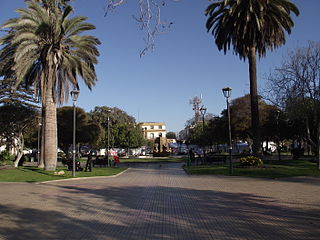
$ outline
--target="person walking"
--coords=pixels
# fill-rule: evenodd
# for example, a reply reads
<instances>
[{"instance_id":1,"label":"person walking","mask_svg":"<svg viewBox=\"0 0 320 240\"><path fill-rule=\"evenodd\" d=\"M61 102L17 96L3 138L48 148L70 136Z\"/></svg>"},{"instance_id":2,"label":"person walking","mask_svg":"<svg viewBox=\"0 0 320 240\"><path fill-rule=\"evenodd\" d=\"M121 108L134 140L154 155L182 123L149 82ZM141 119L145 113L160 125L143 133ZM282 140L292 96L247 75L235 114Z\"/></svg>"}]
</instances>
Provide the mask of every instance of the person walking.
<instances>
[{"instance_id":1,"label":"person walking","mask_svg":"<svg viewBox=\"0 0 320 240\"><path fill-rule=\"evenodd\" d=\"M88 155L88 156L85 169L86 173L89 169L90 172L92 172L92 150L91 150Z\"/></svg>"},{"instance_id":2,"label":"person walking","mask_svg":"<svg viewBox=\"0 0 320 240\"><path fill-rule=\"evenodd\" d=\"M192 147L189 151L189 160L187 165L190 166L193 161L194 161L195 155Z\"/></svg>"}]
</instances>

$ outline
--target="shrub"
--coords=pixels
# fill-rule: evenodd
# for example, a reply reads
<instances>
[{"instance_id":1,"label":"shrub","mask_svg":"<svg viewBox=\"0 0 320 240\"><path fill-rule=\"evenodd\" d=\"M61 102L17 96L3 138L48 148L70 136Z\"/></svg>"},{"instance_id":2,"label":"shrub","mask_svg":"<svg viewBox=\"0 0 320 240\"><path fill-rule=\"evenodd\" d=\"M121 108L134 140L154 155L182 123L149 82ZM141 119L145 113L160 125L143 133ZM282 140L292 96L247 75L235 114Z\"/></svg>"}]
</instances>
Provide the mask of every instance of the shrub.
<instances>
[{"instance_id":1,"label":"shrub","mask_svg":"<svg viewBox=\"0 0 320 240\"><path fill-rule=\"evenodd\" d=\"M12 165L11 156L8 150L5 150L1 152L0 155L0 165Z\"/></svg>"},{"instance_id":2,"label":"shrub","mask_svg":"<svg viewBox=\"0 0 320 240\"><path fill-rule=\"evenodd\" d=\"M248 157L244 157L240 158L240 165L243 166L250 166L257 167L263 164L263 162L260 158L252 156L246 156Z\"/></svg>"}]
</instances>

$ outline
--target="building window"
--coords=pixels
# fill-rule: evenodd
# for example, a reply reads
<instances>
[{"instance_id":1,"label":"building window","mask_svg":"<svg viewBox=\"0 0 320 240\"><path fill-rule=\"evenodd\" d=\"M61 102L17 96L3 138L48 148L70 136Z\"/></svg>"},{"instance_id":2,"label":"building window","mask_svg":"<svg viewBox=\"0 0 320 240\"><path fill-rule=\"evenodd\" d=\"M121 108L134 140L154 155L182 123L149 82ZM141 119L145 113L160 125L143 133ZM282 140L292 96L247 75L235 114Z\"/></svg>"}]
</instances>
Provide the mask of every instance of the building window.
<instances>
[{"instance_id":1,"label":"building window","mask_svg":"<svg viewBox=\"0 0 320 240\"><path fill-rule=\"evenodd\" d=\"M159 124L158 129L162 129L162 125L160 125Z\"/></svg>"},{"instance_id":2,"label":"building window","mask_svg":"<svg viewBox=\"0 0 320 240\"><path fill-rule=\"evenodd\" d=\"M150 129L154 129L154 126L150 126Z\"/></svg>"},{"instance_id":3,"label":"building window","mask_svg":"<svg viewBox=\"0 0 320 240\"><path fill-rule=\"evenodd\" d=\"M153 139L154 139L154 133L150 133L150 138Z\"/></svg>"}]
</instances>

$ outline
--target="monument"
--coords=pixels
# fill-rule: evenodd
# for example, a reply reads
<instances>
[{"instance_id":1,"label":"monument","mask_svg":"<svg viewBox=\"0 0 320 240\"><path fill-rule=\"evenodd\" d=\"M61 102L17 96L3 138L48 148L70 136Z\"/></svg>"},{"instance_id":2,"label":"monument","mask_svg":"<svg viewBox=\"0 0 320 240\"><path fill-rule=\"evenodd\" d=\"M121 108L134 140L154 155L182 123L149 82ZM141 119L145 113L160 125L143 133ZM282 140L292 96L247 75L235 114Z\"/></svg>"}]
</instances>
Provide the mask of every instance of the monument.
<instances>
[{"instance_id":1,"label":"monument","mask_svg":"<svg viewBox=\"0 0 320 240\"><path fill-rule=\"evenodd\" d=\"M156 138L154 142L153 153L153 157L166 157L170 155L170 148L166 137L162 137L162 134L159 134L159 137Z\"/></svg>"}]
</instances>

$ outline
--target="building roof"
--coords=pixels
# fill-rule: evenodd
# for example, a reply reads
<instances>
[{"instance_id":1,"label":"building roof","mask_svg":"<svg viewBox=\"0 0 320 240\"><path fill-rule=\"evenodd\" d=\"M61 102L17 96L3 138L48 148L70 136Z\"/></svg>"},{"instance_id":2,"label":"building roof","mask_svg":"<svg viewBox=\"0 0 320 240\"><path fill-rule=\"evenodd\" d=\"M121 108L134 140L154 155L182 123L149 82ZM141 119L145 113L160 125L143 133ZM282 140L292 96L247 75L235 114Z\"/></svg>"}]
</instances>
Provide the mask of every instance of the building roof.
<instances>
[{"instance_id":1,"label":"building roof","mask_svg":"<svg viewBox=\"0 0 320 240\"><path fill-rule=\"evenodd\" d=\"M157 125L167 125L163 122L140 122L139 124L144 126Z\"/></svg>"}]
</instances>

